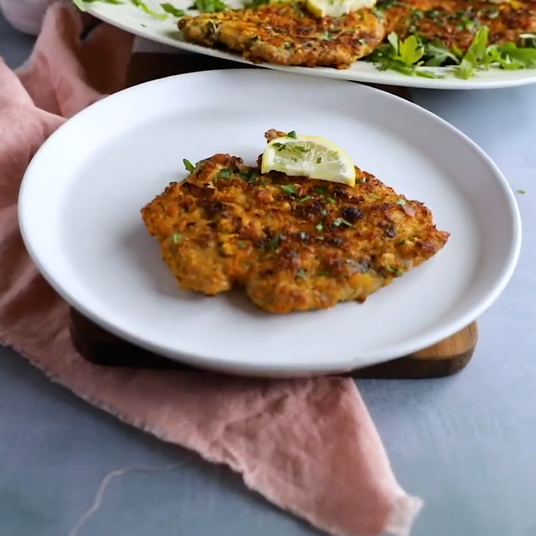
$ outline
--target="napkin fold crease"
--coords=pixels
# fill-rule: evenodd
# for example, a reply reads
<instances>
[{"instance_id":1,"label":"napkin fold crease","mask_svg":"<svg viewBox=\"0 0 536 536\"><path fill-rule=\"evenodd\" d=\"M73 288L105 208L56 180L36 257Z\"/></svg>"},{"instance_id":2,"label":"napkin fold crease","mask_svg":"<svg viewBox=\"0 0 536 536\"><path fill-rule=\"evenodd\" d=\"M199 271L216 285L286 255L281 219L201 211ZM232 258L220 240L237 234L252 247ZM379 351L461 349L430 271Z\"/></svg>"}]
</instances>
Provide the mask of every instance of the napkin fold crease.
<instances>
[{"instance_id":1,"label":"napkin fold crease","mask_svg":"<svg viewBox=\"0 0 536 536\"><path fill-rule=\"evenodd\" d=\"M397 482L376 429L352 379L339 378L269 381L235 378L200 372L119 369L94 366L79 357L70 342L68 307L40 276L24 248L17 222L17 200L20 183L26 167L39 147L63 122L97 100L125 86L133 37L109 25L100 25L81 41L85 20L69 2L58 2L49 7L31 59L15 73L0 59L0 344L11 346L51 378L94 405L163 440L194 450L210 462L225 464L242 475L246 485L279 506L334 536L377 536L385 532L398 536L408 536L413 520L423 502L406 494ZM50 180L54 180L54 171L50 169Z\"/></svg>"}]
</instances>

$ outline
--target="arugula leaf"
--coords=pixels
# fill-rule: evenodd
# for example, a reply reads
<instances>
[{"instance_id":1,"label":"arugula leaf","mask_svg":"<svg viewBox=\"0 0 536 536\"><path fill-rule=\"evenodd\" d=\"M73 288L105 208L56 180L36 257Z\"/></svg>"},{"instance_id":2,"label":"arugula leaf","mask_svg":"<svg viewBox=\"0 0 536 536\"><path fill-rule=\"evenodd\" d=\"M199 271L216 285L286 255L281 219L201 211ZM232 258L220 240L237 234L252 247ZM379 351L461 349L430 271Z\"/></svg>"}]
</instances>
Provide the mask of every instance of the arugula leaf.
<instances>
[{"instance_id":1,"label":"arugula leaf","mask_svg":"<svg viewBox=\"0 0 536 536\"><path fill-rule=\"evenodd\" d=\"M184 10L179 9L170 3L161 3L160 5L161 7L166 13L178 18L182 17L186 14Z\"/></svg>"},{"instance_id":2,"label":"arugula leaf","mask_svg":"<svg viewBox=\"0 0 536 536\"><path fill-rule=\"evenodd\" d=\"M487 52L489 31L488 27L482 26L477 32L473 41L454 72L457 77L467 79L471 77L480 66L487 67Z\"/></svg>"},{"instance_id":3,"label":"arugula leaf","mask_svg":"<svg viewBox=\"0 0 536 536\"><path fill-rule=\"evenodd\" d=\"M479 70L494 68L509 70L516 70L528 68L536 68L536 34L529 33L520 35L520 45L510 42L499 44L488 44L489 28L483 26L478 29L471 44L464 54L459 48L453 46L450 50L440 41L425 42L415 34L402 41L394 32L387 37L387 43L380 47L364 60L374 63L379 70L394 70L408 76L417 76L440 79L443 75L425 67L450 67L456 77L466 79L471 78Z\"/></svg>"},{"instance_id":4,"label":"arugula leaf","mask_svg":"<svg viewBox=\"0 0 536 536\"><path fill-rule=\"evenodd\" d=\"M424 48L416 36L412 35L406 39L398 43L398 53L396 58L403 62L404 64L409 65L417 64L424 54Z\"/></svg>"},{"instance_id":5,"label":"arugula leaf","mask_svg":"<svg viewBox=\"0 0 536 536\"><path fill-rule=\"evenodd\" d=\"M440 76L430 70L422 69L426 49L421 40L416 36L412 35L404 40L400 40L396 33L392 32L387 36L388 44L383 45L365 59L373 62L381 70L394 70L409 76L419 76L429 78L438 78Z\"/></svg>"},{"instance_id":6,"label":"arugula leaf","mask_svg":"<svg viewBox=\"0 0 536 536\"><path fill-rule=\"evenodd\" d=\"M223 0L195 0L193 5L191 9L196 9L203 13L213 13L225 11L229 8Z\"/></svg>"},{"instance_id":7,"label":"arugula leaf","mask_svg":"<svg viewBox=\"0 0 536 536\"><path fill-rule=\"evenodd\" d=\"M163 20L167 18L167 15L162 13L157 12L152 9L146 5L143 1L144 0L130 0L133 5L139 8L147 14L160 20Z\"/></svg>"},{"instance_id":8,"label":"arugula leaf","mask_svg":"<svg viewBox=\"0 0 536 536\"><path fill-rule=\"evenodd\" d=\"M473 42L464 56L460 64L455 71L456 76L466 79L471 77L477 69L485 69L492 67L508 70L517 70L527 68L536 67L536 40L532 41L532 34L525 34L528 39L522 40L522 46L519 46L512 42L508 42L498 45L488 45L489 28L481 27L477 33Z\"/></svg>"},{"instance_id":9,"label":"arugula leaf","mask_svg":"<svg viewBox=\"0 0 536 536\"><path fill-rule=\"evenodd\" d=\"M441 66L450 61L456 64L460 63L459 57L454 52L449 50L441 41L433 41L425 45L425 51L424 55L427 59L425 61L425 66L436 67Z\"/></svg>"}]
</instances>

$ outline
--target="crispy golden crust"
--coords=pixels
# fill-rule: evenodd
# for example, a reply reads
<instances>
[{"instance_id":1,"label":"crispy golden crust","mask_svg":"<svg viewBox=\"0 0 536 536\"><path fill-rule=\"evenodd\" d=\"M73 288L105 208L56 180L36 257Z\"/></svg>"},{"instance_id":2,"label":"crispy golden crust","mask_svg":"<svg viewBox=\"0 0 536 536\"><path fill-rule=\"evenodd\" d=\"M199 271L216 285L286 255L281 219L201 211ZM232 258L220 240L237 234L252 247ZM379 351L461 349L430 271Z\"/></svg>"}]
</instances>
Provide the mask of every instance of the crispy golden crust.
<instances>
[{"instance_id":1,"label":"crispy golden crust","mask_svg":"<svg viewBox=\"0 0 536 536\"><path fill-rule=\"evenodd\" d=\"M536 31L536 0L521 2L513 1L499 4L467 0L380 0L376 6L384 11L387 35L394 30L402 39L414 33L431 41L440 40L451 50L454 46L465 52L472 42L480 26L486 26L490 29L489 42L495 44L509 42L520 43L520 35Z\"/></svg>"},{"instance_id":2,"label":"crispy golden crust","mask_svg":"<svg viewBox=\"0 0 536 536\"><path fill-rule=\"evenodd\" d=\"M383 24L377 14L367 9L360 10L338 18L328 17L317 19L303 11L299 4L279 3L263 5L256 9L252 8L200 15L195 17L185 17L179 21L178 26L186 40L212 48L226 48L242 54L246 59L255 62L268 62L273 64L311 67L324 66L342 69L348 67L358 59L371 53L382 41L385 35Z\"/></svg>"},{"instance_id":3,"label":"crispy golden crust","mask_svg":"<svg viewBox=\"0 0 536 536\"><path fill-rule=\"evenodd\" d=\"M362 300L414 267L429 259L446 244L450 233L437 230L430 211L421 202L408 200L370 174L357 169L358 182L354 188L328 182L289 177L279 173L260 174L259 169L245 166L240 158L224 154L218 154L197 164L195 171L183 182L173 184L142 209L142 218L150 234L159 240L163 257L182 288L213 295L229 290L235 285L244 286L250 299L261 308L271 312L285 314L292 311L329 308L343 301Z\"/></svg>"}]
</instances>

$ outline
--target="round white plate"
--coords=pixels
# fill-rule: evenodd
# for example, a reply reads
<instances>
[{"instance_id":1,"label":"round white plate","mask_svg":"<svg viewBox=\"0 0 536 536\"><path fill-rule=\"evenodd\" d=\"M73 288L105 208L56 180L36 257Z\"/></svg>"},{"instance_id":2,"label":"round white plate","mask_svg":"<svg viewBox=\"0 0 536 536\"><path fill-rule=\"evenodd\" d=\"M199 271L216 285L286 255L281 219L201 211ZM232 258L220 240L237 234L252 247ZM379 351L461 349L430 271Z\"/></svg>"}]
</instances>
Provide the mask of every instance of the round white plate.
<instances>
[{"instance_id":1,"label":"round white plate","mask_svg":"<svg viewBox=\"0 0 536 536\"><path fill-rule=\"evenodd\" d=\"M305 84L302 76L258 70L231 70L196 73L154 81L120 92L86 109L60 128L42 147L27 170L20 192L19 216L22 233L30 255L51 285L78 310L108 330L157 353L199 366L238 373L276 376L338 372L382 362L427 347L457 332L484 312L508 283L518 258L521 236L520 219L514 196L497 167L473 142L443 120L411 103L387 93L361 85L319 78L317 85ZM253 163L265 144L263 133L270 128L322 135L346 149L357 164L403 194L426 203L432 210L439 228L451 232L449 243L433 259L371 296L365 304L347 303L328 310L278 316L259 311L238 291L209 298L179 289L161 257L157 241L149 236L141 220L140 208L164 190L168 182L184 178L183 157L195 162L219 152L229 152Z\"/></svg>"},{"instance_id":2,"label":"round white plate","mask_svg":"<svg viewBox=\"0 0 536 536\"><path fill-rule=\"evenodd\" d=\"M536 83L536 68L513 71L494 69L482 72L467 80L460 79L449 73L447 69L435 69L439 73L447 73L445 78L435 79L407 76L394 71L380 71L372 64L359 60L351 68L343 70L324 68L284 67L271 64L256 65L272 69L320 77L324 77L382 85L438 89L486 89L510 87ZM254 65L235 54L203 47L185 42L177 28L177 18L170 16L161 21L125 0L123 4L118 5L101 2L88 3L86 8L87 12L104 21L143 38L161 43L187 51L252 65ZM179 8L185 10L192 5L193 0L174 0L170 3ZM163 13L158 0L144 0L144 4L160 13ZM225 0L229 6L235 8L243 7L244 0ZM190 15L198 12L189 10Z\"/></svg>"}]
</instances>

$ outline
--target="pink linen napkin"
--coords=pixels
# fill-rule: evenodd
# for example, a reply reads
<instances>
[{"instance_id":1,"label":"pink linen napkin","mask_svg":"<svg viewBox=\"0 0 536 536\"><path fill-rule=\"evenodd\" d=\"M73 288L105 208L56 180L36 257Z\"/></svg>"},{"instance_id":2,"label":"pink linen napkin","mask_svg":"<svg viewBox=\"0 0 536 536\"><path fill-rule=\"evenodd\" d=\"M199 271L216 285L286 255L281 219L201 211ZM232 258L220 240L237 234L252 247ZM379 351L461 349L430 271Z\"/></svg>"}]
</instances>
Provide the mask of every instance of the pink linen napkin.
<instances>
[{"instance_id":1,"label":"pink linen napkin","mask_svg":"<svg viewBox=\"0 0 536 536\"><path fill-rule=\"evenodd\" d=\"M41 277L27 255L20 236L17 219L17 196L22 175L32 156L49 135L67 119L106 94L119 90L125 83L133 38L112 26L101 25L82 43L79 39L83 24L79 13L69 4L57 3L48 10L41 34L29 62L14 74L0 59L0 343L14 348L55 381L72 390L75 394L125 421L166 441L194 450L210 462L225 464L242 475L246 485L287 511L336 536L376 536L384 532L399 536L407 535L422 501L407 495L397 483L377 431L352 380L337 378L279 381L239 379L198 372L116 369L94 366L83 360L74 350L69 337L68 308Z\"/></svg>"}]
</instances>

